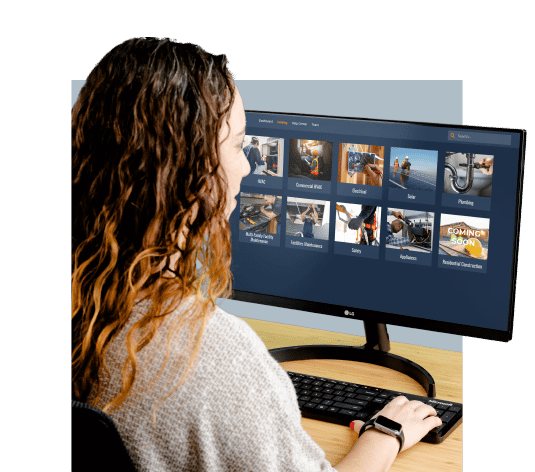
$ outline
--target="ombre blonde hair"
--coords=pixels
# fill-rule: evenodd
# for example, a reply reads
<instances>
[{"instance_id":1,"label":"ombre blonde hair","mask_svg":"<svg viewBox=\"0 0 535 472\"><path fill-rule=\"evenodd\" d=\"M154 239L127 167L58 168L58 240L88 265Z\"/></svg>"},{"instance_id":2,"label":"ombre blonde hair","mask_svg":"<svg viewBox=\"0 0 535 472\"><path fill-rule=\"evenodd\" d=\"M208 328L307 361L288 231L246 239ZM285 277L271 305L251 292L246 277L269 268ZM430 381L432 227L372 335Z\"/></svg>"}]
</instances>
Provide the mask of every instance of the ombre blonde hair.
<instances>
[{"instance_id":1,"label":"ombre blonde hair","mask_svg":"<svg viewBox=\"0 0 535 472\"><path fill-rule=\"evenodd\" d=\"M180 44L168 39L136 38L125 42L111 50L91 72L72 111L72 383L74 400L97 402L100 394L99 371L104 365L107 347L128 321L134 306L141 298L150 301L150 310L132 325L126 336L127 359L123 367L122 390L104 407L104 411L118 408L132 391L136 378L138 353L149 344L168 316L193 295L196 301L183 317L200 321L200 330L181 383L193 367L208 314L213 310L216 298L229 296L231 289L230 256L230 228L225 216L227 201L227 182L220 166L219 136L222 126L228 119L235 95L233 79L227 68L225 55L214 56L191 44ZM173 331L181 330L183 323L171 324ZM169 262L178 255L178 261L173 268ZM185 242L178 241L185 234Z\"/></svg>"}]
</instances>

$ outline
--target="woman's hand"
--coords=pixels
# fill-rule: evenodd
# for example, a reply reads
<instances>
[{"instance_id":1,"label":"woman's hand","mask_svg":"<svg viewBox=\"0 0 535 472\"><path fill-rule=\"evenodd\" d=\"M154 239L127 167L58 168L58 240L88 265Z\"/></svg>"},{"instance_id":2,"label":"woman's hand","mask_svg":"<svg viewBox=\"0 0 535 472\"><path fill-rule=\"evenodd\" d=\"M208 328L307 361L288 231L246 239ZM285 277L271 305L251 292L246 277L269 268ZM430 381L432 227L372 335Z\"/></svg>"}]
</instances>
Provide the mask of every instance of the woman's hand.
<instances>
[{"instance_id":1,"label":"woman's hand","mask_svg":"<svg viewBox=\"0 0 535 472\"><path fill-rule=\"evenodd\" d=\"M384 472L389 470L399 451L399 443L397 439L373 428L369 430L358 439L350 451L334 468L339 472ZM401 424L405 439L402 450L406 450L421 440L431 429L442 424L441 420L436 417L436 411L430 406L418 401L409 401L405 396L400 396L391 401L376 416L381 415ZM358 420L354 420L354 430L358 432L364 423Z\"/></svg>"},{"instance_id":2,"label":"woman's hand","mask_svg":"<svg viewBox=\"0 0 535 472\"><path fill-rule=\"evenodd\" d=\"M379 412L374 417L381 415L401 424L405 439L402 450L406 450L418 442L432 429L442 424L442 421L436 415L436 409L419 401L409 401L405 396L398 396L389 403ZM354 421L354 430L358 432L364 423L361 421Z\"/></svg>"}]
</instances>

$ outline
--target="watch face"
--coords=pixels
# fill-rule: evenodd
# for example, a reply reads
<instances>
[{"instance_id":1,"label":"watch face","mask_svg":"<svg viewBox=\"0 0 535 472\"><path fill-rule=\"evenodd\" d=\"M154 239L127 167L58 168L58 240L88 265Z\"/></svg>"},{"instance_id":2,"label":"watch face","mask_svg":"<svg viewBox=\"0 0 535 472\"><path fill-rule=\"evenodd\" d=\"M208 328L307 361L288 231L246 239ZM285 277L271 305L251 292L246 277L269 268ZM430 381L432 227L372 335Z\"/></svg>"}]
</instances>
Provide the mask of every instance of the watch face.
<instances>
[{"instance_id":1,"label":"watch face","mask_svg":"<svg viewBox=\"0 0 535 472\"><path fill-rule=\"evenodd\" d=\"M381 427L385 428L390 431L397 433L401 432L401 426L400 424L385 417L381 415L376 418L375 423L376 427ZM377 428L380 429L382 428Z\"/></svg>"}]
</instances>

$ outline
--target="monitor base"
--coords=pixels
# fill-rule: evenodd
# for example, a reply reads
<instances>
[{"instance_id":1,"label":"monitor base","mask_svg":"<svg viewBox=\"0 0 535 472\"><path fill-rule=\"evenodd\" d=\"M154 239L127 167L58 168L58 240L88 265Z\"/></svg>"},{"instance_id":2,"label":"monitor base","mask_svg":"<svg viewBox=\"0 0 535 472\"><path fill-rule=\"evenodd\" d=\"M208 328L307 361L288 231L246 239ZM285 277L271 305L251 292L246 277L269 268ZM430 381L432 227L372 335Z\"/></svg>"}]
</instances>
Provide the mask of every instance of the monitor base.
<instances>
[{"instance_id":1,"label":"monitor base","mask_svg":"<svg viewBox=\"0 0 535 472\"><path fill-rule=\"evenodd\" d=\"M436 387L434 379L428 371L419 365L405 358L389 353L390 345L386 325L364 321L366 337L366 343L361 346L333 345L309 345L284 347L269 350L270 354L279 362L313 359L330 359L347 360L372 364L386 367L404 374L418 382L424 389L428 397L436 398Z\"/></svg>"}]
</instances>

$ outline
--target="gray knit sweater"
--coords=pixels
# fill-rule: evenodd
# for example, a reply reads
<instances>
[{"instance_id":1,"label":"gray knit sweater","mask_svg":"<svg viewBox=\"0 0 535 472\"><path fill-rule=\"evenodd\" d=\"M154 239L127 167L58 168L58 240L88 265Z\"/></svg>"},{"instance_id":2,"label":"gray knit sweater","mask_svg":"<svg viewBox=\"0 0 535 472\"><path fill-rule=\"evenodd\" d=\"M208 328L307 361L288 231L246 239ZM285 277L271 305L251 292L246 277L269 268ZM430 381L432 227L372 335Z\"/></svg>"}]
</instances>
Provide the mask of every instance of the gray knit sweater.
<instances>
[{"instance_id":1,"label":"gray knit sweater","mask_svg":"<svg viewBox=\"0 0 535 472\"><path fill-rule=\"evenodd\" d=\"M205 330L194 371L187 381L156 409L156 420L152 421L155 399L162 393L168 393L178 375L169 367L152 390L135 396L111 414L139 471L211 471L255 471L264 472L287 471L297 472L334 471L323 451L303 429L295 391L287 374L269 354L265 345L246 322L217 308L209 320ZM109 347L106 363L109 373L100 375L104 389L98 404L102 406L120 390L122 366L126 357L125 335L131 325L149 307L145 302L136 306L126 327ZM145 386L162 365L167 345L164 328L159 336L138 354L139 386ZM173 352L183 352L184 343L179 338L170 345Z\"/></svg>"}]
</instances>

